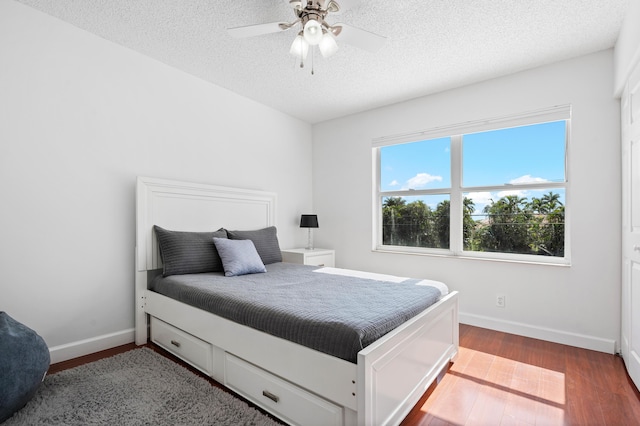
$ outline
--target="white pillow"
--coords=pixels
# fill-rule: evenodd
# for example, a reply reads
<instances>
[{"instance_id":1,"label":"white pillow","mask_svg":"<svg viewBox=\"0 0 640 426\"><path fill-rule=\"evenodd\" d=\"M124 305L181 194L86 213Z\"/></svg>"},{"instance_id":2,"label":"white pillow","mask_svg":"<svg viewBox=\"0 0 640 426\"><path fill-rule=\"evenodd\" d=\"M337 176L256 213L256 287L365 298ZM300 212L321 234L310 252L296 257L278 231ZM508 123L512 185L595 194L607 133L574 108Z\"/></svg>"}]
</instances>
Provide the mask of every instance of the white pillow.
<instances>
[{"instance_id":1,"label":"white pillow","mask_svg":"<svg viewBox=\"0 0 640 426\"><path fill-rule=\"evenodd\" d=\"M233 240L214 237L213 241L222 261L225 276L229 277L257 273L262 273L266 272L266 268L261 259L255 247L254 243L250 240Z\"/></svg>"}]
</instances>

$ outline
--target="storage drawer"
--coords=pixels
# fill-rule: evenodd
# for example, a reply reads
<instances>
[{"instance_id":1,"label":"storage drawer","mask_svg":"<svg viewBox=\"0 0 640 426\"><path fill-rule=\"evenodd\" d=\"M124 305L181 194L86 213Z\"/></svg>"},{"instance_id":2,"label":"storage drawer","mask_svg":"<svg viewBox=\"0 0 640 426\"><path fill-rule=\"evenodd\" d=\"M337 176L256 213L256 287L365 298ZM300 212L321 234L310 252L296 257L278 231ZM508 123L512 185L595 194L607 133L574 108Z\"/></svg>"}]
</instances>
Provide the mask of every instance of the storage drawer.
<instances>
[{"instance_id":1,"label":"storage drawer","mask_svg":"<svg viewBox=\"0 0 640 426\"><path fill-rule=\"evenodd\" d=\"M305 264L310 265L321 266L334 267L334 254L322 254L320 255L307 255L306 258Z\"/></svg>"},{"instance_id":2,"label":"storage drawer","mask_svg":"<svg viewBox=\"0 0 640 426\"><path fill-rule=\"evenodd\" d=\"M212 345L200 339L177 328L154 317L151 317L151 340L155 343L184 360L195 367L209 375L213 375L213 354Z\"/></svg>"},{"instance_id":3,"label":"storage drawer","mask_svg":"<svg viewBox=\"0 0 640 426\"><path fill-rule=\"evenodd\" d=\"M342 425L343 419L342 408L327 401L234 356L226 353L225 366L225 385L289 423L301 425L316 425L321 426Z\"/></svg>"}]
</instances>

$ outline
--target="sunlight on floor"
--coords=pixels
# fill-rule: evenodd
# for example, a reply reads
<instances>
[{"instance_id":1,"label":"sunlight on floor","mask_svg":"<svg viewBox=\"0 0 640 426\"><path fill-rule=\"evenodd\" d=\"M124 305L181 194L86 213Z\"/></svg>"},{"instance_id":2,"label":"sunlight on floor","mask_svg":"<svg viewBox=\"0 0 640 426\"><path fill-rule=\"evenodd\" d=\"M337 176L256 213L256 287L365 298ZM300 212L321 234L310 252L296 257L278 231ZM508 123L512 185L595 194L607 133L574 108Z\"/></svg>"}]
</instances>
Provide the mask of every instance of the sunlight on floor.
<instances>
[{"instance_id":1,"label":"sunlight on floor","mask_svg":"<svg viewBox=\"0 0 640 426\"><path fill-rule=\"evenodd\" d=\"M567 401L565 390L565 377L563 373L497 356L461 347L458 360L452 367L435 390L431 400L437 400L437 393L444 393L455 384L456 393L447 397L448 404L431 406L428 401L422 409L442 421L452 424L478 425L495 424L496 419L501 419L500 425L518 424L545 425L563 424Z\"/></svg>"}]
</instances>

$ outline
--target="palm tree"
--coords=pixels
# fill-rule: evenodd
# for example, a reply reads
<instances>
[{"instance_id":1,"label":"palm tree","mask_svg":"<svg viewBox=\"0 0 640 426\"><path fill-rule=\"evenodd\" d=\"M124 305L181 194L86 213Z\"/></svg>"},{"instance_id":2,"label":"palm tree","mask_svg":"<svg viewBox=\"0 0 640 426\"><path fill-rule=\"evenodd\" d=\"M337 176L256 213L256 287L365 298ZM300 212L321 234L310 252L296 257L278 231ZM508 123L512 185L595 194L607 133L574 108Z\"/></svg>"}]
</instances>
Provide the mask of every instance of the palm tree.
<instances>
[{"instance_id":1,"label":"palm tree","mask_svg":"<svg viewBox=\"0 0 640 426\"><path fill-rule=\"evenodd\" d=\"M482 233L482 237L481 245L484 250L511 253L530 253L528 231L528 227L532 214L526 199L515 195L508 195L486 206L483 211L488 217L489 227Z\"/></svg>"},{"instance_id":2,"label":"palm tree","mask_svg":"<svg viewBox=\"0 0 640 426\"><path fill-rule=\"evenodd\" d=\"M400 197L388 197L384 199L383 204L383 208L392 208L406 205L406 201L404 198Z\"/></svg>"},{"instance_id":3,"label":"palm tree","mask_svg":"<svg viewBox=\"0 0 640 426\"><path fill-rule=\"evenodd\" d=\"M475 204L472 199L465 197L463 200L463 245L465 249L471 248L470 247L473 233L477 225L472 216L475 210Z\"/></svg>"},{"instance_id":4,"label":"palm tree","mask_svg":"<svg viewBox=\"0 0 640 426\"><path fill-rule=\"evenodd\" d=\"M529 204L529 206L533 213L542 214L544 214L545 206L543 202L540 198L535 198L535 196Z\"/></svg>"},{"instance_id":5,"label":"palm tree","mask_svg":"<svg viewBox=\"0 0 640 426\"><path fill-rule=\"evenodd\" d=\"M550 191L549 193L544 195L541 199L541 203L544 207L544 211L540 212L546 214L553 212L559 206L564 205L559 201L560 197L560 194L557 194Z\"/></svg>"},{"instance_id":6,"label":"palm tree","mask_svg":"<svg viewBox=\"0 0 640 426\"><path fill-rule=\"evenodd\" d=\"M406 204L406 200L401 197L388 197L383 200L383 244L396 245L400 245L397 236L398 231L397 226L401 221L402 217L402 209Z\"/></svg>"},{"instance_id":7,"label":"palm tree","mask_svg":"<svg viewBox=\"0 0 640 426\"><path fill-rule=\"evenodd\" d=\"M434 225L435 240L437 241L437 247L442 248L450 248L450 200L444 200L438 204L435 212Z\"/></svg>"}]
</instances>

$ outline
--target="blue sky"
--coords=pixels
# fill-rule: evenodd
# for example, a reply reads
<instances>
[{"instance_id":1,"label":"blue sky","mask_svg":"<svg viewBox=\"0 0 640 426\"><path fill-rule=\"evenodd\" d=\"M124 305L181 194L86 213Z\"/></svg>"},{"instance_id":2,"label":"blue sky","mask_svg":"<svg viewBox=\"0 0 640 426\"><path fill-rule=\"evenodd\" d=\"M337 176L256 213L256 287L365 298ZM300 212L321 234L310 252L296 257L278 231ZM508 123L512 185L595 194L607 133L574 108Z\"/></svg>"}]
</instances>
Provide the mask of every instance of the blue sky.
<instances>
[{"instance_id":1,"label":"blue sky","mask_svg":"<svg viewBox=\"0 0 640 426\"><path fill-rule=\"evenodd\" d=\"M562 182L565 178L565 121L558 121L533 125L465 135L463 139L463 187L470 187L502 185L516 185L522 183ZM390 191L448 188L451 186L451 169L450 138L439 138L417 143L388 146L381 149L381 190ZM503 196L515 194L525 198L540 197L549 190L541 191L506 189L500 192L472 191L467 195L476 203L476 211L480 211L492 199L496 201ZM433 208L448 196L435 195L426 197L407 197L407 203L421 198ZM559 193L564 204L564 190L554 189L553 192Z\"/></svg>"}]
</instances>

